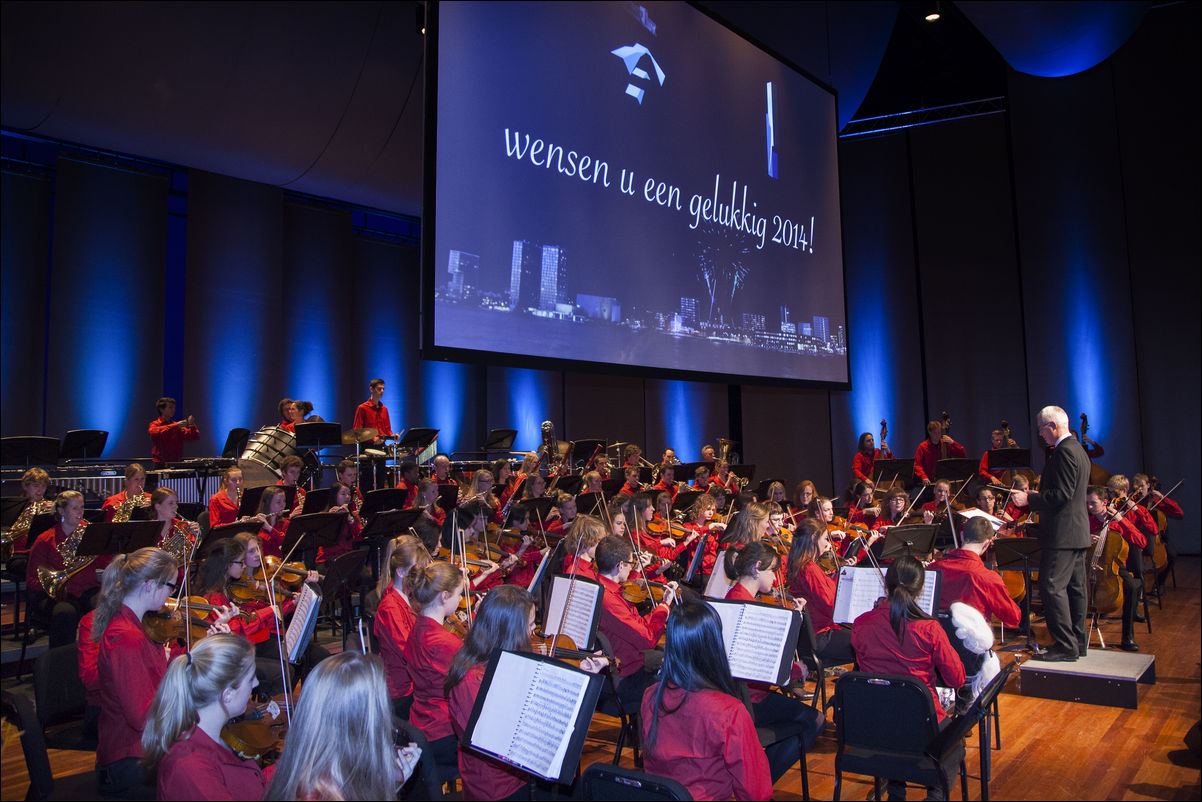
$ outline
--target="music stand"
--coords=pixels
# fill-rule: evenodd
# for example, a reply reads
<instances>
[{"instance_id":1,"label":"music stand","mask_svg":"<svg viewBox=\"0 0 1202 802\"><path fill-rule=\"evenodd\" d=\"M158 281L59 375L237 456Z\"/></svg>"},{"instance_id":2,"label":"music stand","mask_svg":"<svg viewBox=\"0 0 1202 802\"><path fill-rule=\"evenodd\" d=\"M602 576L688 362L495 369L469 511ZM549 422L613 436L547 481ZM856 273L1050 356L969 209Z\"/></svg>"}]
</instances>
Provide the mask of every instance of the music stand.
<instances>
[{"instance_id":1,"label":"music stand","mask_svg":"<svg viewBox=\"0 0 1202 802\"><path fill-rule=\"evenodd\" d=\"M459 489L458 485L454 484L448 485L438 485L438 497L436 504L445 511L448 512L457 506Z\"/></svg>"},{"instance_id":2,"label":"music stand","mask_svg":"<svg viewBox=\"0 0 1202 802\"><path fill-rule=\"evenodd\" d=\"M410 428L403 432L397 444L397 449L403 449L412 454L417 454L430 445L437 437L441 430L430 428Z\"/></svg>"},{"instance_id":3,"label":"music stand","mask_svg":"<svg viewBox=\"0 0 1202 802\"><path fill-rule=\"evenodd\" d=\"M684 584L691 584L701 565L707 540L711 537L711 533L707 531L697 540L696 550L690 562L684 578Z\"/></svg>"},{"instance_id":4,"label":"music stand","mask_svg":"<svg viewBox=\"0 0 1202 802\"><path fill-rule=\"evenodd\" d=\"M701 467L705 467L710 470L712 475L712 464L705 462L691 462L689 463L683 463L675 465L675 478L678 480L684 480L690 484L694 481L697 469Z\"/></svg>"},{"instance_id":5,"label":"music stand","mask_svg":"<svg viewBox=\"0 0 1202 802\"><path fill-rule=\"evenodd\" d=\"M301 510L301 514L309 514L324 511L329 505L333 497L333 488L318 488L307 492L304 503Z\"/></svg>"},{"instance_id":6,"label":"music stand","mask_svg":"<svg viewBox=\"0 0 1202 802\"><path fill-rule=\"evenodd\" d=\"M360 513L361 517L365 520L369 517L378 513L383 510L399 509L403 508L407 491L396 488L380 488L369 492L365 494Z\"/></svg>"},{"instance_id":7,"label":"music stand","mask_svg":"<svg viewBox=\"0 0 1202 802\"><path fill-rule=\"evenodd\" d=\"M73 459L96 459L101 457L109 435L107 431L91 429L79 429L66 432L60 449L59 458L64 460Z\"/></svg>"},{"instance_id":8,"label":"music stand","mask_svg":"<svg viewBox=\"0 0 1202 802\"><path fill-rule=\"evenodd\" d=\"M624 475L623 477L606 479L602 480L602 491L607 498L611 499L617 495L625 483Z\"/></svg>"},{"instance_id":9,"label":"music stand","mask_svg":"<svg viewBox=\"0 0 1202 802\"><path fill-rule=\"evenodd\" d=\"M528 510L529 516L530 523L545 523L550 510L554 506L555 500L550 498L543 497L534 499L525 499L518 502Z\"/></svg>"},{"instance_id":10,"label":"music stand","mask_svg":"<svg viewBox=\"0 0 1202 802\"><path fill-rule=\"evenodd\" d=\"M342 433L341 424L336 422L304 422L295 424L296 447L300 448L317 449L342 445Z\"/></svg>"},{"instance_id":11,"label":"music stand","mask_svg":"<svg viewBox=\"0 0 1202 802\"><path fill-rule=\"evenodd\" d=\"M589 492L585 492L576 496L577 514L597 515L602 516L600 509L602 506L602 494Z\"/></svg>"},{"instance_id":12,"label":"music stand","mask_svg":"<svg viewBox=\"0 0 1202 802\"><path fill-rule=\"evenodd\" d=\"M592 470L591 466L586 463L591 460L594 454L600 455L607 453L607 441L603 439L586 439L573 442L569 455L570 466L578 468L577 461L585 466L584 471Z\"/></svg>"},{"instance_id":13,"label":"music stand","mask_svg":"<svg viewBox=\"0 0 1202 802\"><path fill-rule=\"evenodd\" d=\"M196 554L205 555L212 543L225 538L232 538L242 533L249 533L257 536L262 527L261 521L252 519L247 521L237 521L232 523L211 527L197 545Z\"/></svg>"},{"instance_id":14,"label":"music stand","mask_svg":"<svg viewBox=\"0 0 1202 802\"><path fill-rule=\"evenodd\" d=\"M571 495L576 495L583 484L583 476L578 475L572 475L560 477L556 483L555 489L560 492L565 492Z\"/></svg>"},{"instance_id":15,"label":"music stand","mask_svg":"<svg viewBox=\"0 0 1202 802\"><path fill-rule=\"evenodd\" d=\"M988 466L991 472L998 470L1011 470L1031 467L1031 448L1006 448L988 451Z\"/></svg>"},{"instance_id":16,"label":"music stand","mask_svg":"<svg viewBox=\"0 0 1202 802\"><path fill-rule=\"evenodd\" d=\"M222 458L238 459L246 449L250 434L249 429L238 427L229 430L226 440L221 453Z\"/></svg>"},{"instance_id":17,"label":"music stand","mask_svg":"<svg viewBox=\"0 0 1202 802\"><path fill-rule=\"evenodd\" d=\"M1007 537L993 539L993 545L997 570L1021 570L1026 584L1026 594L1021 608L1026 630L1026 643L1021 647L1010 647L1006 650L1020 648L1033 649L1035 645L1030 624L1030 601L1033 589L1032 566L1037 566L1042 554L1042 543L1038 537Z\"/></svg>"},{"instance_id":18,"label":"music stand","mask_svg":"<svg viewBox=\"0 0 1202 802\"><path fill-rule=\"evenodd\" d=\"M878 482L883 479L899 479L907 487L913 484L914 478L914 459L876 459L874 463L874 483Z\"/></svg>"},{"instance_id":19,"label":"music stand","mask_svg":"<svg viewBox=\"0 0 1202 802\"><path fill-rule=\"evenodd\" d=\"M938 526L933 524L910 524L912 525L894 526L886 531L886 535L879 559L884 560L891 560L904 555L924 555L931 552Z\"/></svg>"},{"instance_id":20,"label":"music stand","mask_svg":"<svg viewBox=\"0 0 1202 802\"><path fill-rule=\"evenodd\" d=\"M267 485L262 485L255 487L249 487L244 489L240 498L238 513L239 517L243 517L257 514L259 510L261 499Z\"/></svg>"},{"instance_id":21,"label":"music stand","mask_svg":"<svg viewBox=\"0 0 1202 802\"><path fill-rule=\"evenodd\" d=\"M7 466L20 466L24 467L57 465L60 447L58 438L35 436L14 436L0 438L0 464Z\"/></svg>"},{"instance_id":22,"label":"music stand","mask_svg":"<svg viewBox=\"0 0 1202 802\"><path fill-rule=\"evenodd\" d=\"M698 497L705 495L705 491L687 490L681 490L677 494L672 503L670 508L670 512L678 511L683 512L687 511Z\"/></svg>"},{"instance_id":23,"label":"music stand","mask_svg":"<svg viewBox=\"0 0 1202 802\"><path fill-rule=\"evenodd\" d=\"M36 514L31 518L29 533L27 540L27 546L32 547L33 541L43 533L50 529L54 528L58 522L57 518L54 512ZM89 524L94 523L89 520Z\"/></svg>"},{"instance_id":24,"label":"music stand","mask_svg":"<svg viewBox=\"0 0 1202 802\"><path fill-rule=\"evenodd\" d=\"M10 528L16 521L29 503L29 499L24 496L4 496L0 498L0 524L6 530Z\"/></svg>"},{"instance_id":25,"label":"music stand","mask_svg":"<svg viewBox=\"0 0 1202 802\"><path fill-rule=\"evenodd\" d=\"M756 488L755 494L757 499L766 500L768 489L774 482L779 482L783 487L786 483L779 479L771 477L760 481Z\"/></svg>"},{"instance_id":26,"label":"music stand","mask_svg":"<svg viewBox=\"0 0 1202 802\"><path fill-rule=\"evenodd\" d=\"M375 513L366 524L361 534L362 538L370 546L378 546L399 534L407 533L422 516L423 510L418 508L403 510L392 509Z\"/></svg>"},{"instance_id":27,"label":"music stand","mask_svg":"<svg viewBox=\"0 0 1202 802\"><path fill-rule=\"evenodd\" d=\"M76 551L77 556L97 556L124 553L128 554L141 548L154 547L158 544L161 530L161 521L128 521L117 523L91 523L85 530Z\"/></svg>"},{"instance_id":28,"label":"music stand","mask_svg":"<svg viewBox=\"0 0 1202 802\"><path fill-rule=\"evenodd\" d=\"M481 447L481 452L487 454L491 452L503 452L507 453L511 451L517 434L517 430L511 429L491 429L487 437L485 442Z\"/></svg>"},{"instance_id":29,"label":"music stand","mask_svg":"<svg viewBox=\"0 0 1202 802\"><path fill-rule=\"evenodd\" d=\"M337 544L345 527L347 516L343 513L314 513L314 514L294 516L290 521L281 550L285 556L298 552L302 554L306 566L312 569L316 562L317 547L329 547Z\"/></svg>"},{"instance_id":30,"label":"music stand","mask_svg":"<svg viewBox=\"0 0 1202 802\"><path fill-rule=\"evenodd\" d=\"M730 473L742 479L746 479L749 484L754 478L757 466L754 464L743 464L733 465L730 466Z\"/></svg>"},{"instance_id":31,"label":"music stand","mask_svg":"<svg viewBox=\"0 0 1202 802\"><path fill-rule=\"evenodd\" d=\"M979 460L968 458L950 458L937 460L935 479L943 479L951 481L966 481L977 475L979 467Z\"/></svg>"},{"instance_id":32,"label":"music stand","mask_svg":"<svg viewBox=\"0 0 1202 802\"><path fill-rule=\"evenodd\" d=\"M654 477L654 471L652 467L644 466L640 466L639 471L639 482L643 485L648 485L652 484Z\"/></svg>"}]
</instances>

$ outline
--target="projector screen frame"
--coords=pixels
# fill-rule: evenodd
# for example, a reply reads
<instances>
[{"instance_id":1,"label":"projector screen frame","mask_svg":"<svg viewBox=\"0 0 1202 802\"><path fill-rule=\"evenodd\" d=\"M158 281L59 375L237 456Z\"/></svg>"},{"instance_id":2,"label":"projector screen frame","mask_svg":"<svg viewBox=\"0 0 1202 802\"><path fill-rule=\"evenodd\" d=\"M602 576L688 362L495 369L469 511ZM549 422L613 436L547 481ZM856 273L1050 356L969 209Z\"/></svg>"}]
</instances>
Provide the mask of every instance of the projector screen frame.
<instances>
[{"instance_id":1,"label":"projector screen frame","mask_svg":"<svg viewBox=\"0 0 1202 802\"><path fill-rule=\"evenodd\" d=\"M420 357L424 360L541 370L624 376L635 378L850 391L852 346L848 312L846 255L846 235L842 224L843 208L842 174L839 169L837 115L831 135L834 144L834 166L838 196L840 261L847 377L845 381L743 374L607 362L489 350L485 342L478 348L459 348L435 344L435 294L437 255L434 249L437 170L438 45L440 0L429 0L425 5L423 131L423 210L421 215L419 345ZM678 1L699 12L830 95L837 108L838 94L836 89L727 20L693 2Z\"/></svg>"}]
</instances>

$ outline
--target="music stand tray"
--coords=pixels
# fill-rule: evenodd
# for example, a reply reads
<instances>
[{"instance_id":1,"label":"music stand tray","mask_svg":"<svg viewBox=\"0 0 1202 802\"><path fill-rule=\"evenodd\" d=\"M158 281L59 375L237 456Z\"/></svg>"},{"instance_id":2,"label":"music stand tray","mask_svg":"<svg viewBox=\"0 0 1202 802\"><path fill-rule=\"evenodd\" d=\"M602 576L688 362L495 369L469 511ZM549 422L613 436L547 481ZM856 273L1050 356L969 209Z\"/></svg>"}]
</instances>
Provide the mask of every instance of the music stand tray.
<instances>
[{"instance_id":1,"label":"music stand tray","mask_svg":"<svg viewBox=\"0 0 1202 802\"><path fill-rule=\"evenodd\" d=\"M407 491L396 488L381 488L367 492L360 511L361 518L365 519L383 510L403 508Z\"/></svg>"},{"instance_id":2,"label":"music stand tray","mask_svg":"<svg viewBox=\"0 0 1202 802\"><path fill-rule=\"evenodd\" d=\"M408 450L415 454L420 452L430 445L437 437L441 430L430 428L410 428L403 432L397 444L399 448Z\"/></svg>"},{"instance_id":3,"label":"music stand tray","mask_svg":"<svg viewBox=\"0 0 1202 802\"><path fill-rule=\"evenodd\" d=\"M0 525L7 530L15 523L30 501L25 496L4 496L0 498Z\"/></svg>"},{"instance_id":4,"label":"music stand tray","mask_svg":"<svg viewBox=\"0 0 1202 802\"><path fill-rule=\"evenodd\" d=\"M322 448L340 446L342 437L341 424L336 422L306 422L296 424L295 431L296 444L298 448L318 449Z\"/></svg>"},{"instance_id":5,"label":"music stand tray","mask_svg":"<svg viewBox=\"0 0 1202 802\"><path fill-rule=\"evenodd\" d=\"M255 487L249 487L244 489L240 498L238 514L241 517L257 514L263 493L268 485L262 485Z\"/></svg>"},{"instance_id":6,"label":"music stand tray","mask_svg":"<svg viewBox=\"0 0 1202 802\"><path fill-rule=\"evenodd\" d=\"M160 537L162 521L129 521L117 523L91 523L85 530L76 551L78 556L97 556L124 553L131 553L141 548L157 546Z\"/></svg>"},{"instance_id":7,"label":"music stand tray","mask_svg":"<svg viewBox=\"0 0 1202 802\"><path fill-rule=\"evenodd\" d=\"M578 460L583 464L584 461L590 459L595 452L598 455L607 454L607 441L603 439L583 439L585 440L574 441L569 456L572 466L575 467ZM592 470L591 466L585 466L585 471Z\"/></svg>"},{"instance_id":8,"label":"music stand tray","mask_svg":"<svg viewBox=\"0 0 1202 802\"><path fill-rule=\"evenodd\" d=\"M968 458L950 458L938 460L936 464L936 479L945 479L951 481L964 481L976 476L979 466L979 460Z\"/></svg>"},{"instance_id":9,"label":"music stand tray","mask_svg":"<svg viewBox=\"0 0 1202 802\"><path fill-rule=\"evenodd\" d=\"M931 552L938 526L933 524L910 524L912 525L896 526L887 530L880 557L881 560L890 560L905 555L924 555Z\"/></svg>"},{"instance_id":10,"label":"music stand tray","mask_svg":"<svg viewBox=\"0 0 1202 802\"><path fill-rule=\"evenodd\" d=\"M684 480L690 483L694 481L697 468L704 467L712 471L712 463L702 462L690 462L688 463L682 463L675 465L675 476L676 480Z\"/></svg>"},{"instance_id":11,"label":"music stand tray","mask_svg":"<svg viewBox=\"0 0 1202 802\"><path fill-rule=\"evenodd\" d=\"M529 512L529 520L533 523L541 523L545 522L548 515L555 502L553 499L543 497L534 499L526 499L516 502L524 506Z\"/></svg>"},{"instance_id":12,"label":"music stand tray","mask_svg":"<svg viewBox=\"0 0 1202 802\"><path fill-rule=\"evenodd\" d=\"M422 516L423 510L418 508L403 510L393 509L375 513L366 524L361 534L363 538L370 546L375 541L385 541L402 533L407 533Z\"/></svg>"},{"instance_id":13,"label":"music stand tray","mask_svg":"<svg viewBox=\"0 0 1202 802\"><path fill-rule=\"evenodd\" d=\"M906 486L910 486L914 480L914 459L877 459L874 463L874 481L889 480L895 477L903 482Z\"/></svg>"},{"instance_id":14,"label":"music stand tray","mask_svg":"<svg viewBox=\"0 0 1202 802\"><path fill-rule=\"evenodd\" d=\"M285 555L298 551L305 553L309 551L316 551L317 546L326 547L336 545L341 536L346 523L345 513L315 513L307 515L299 515L291 518L281 551ZM299 548L303 541L304 548Z\"/></svg>"},{"instance_id":15,"label":"music stand tray","mask_svg":"<svg viewBox=\"0 0 1202 802\"><path fill-rule=\"evenodd\" d=\"M57 438L34 436L14 436L0 438L0 465L29 467L36 466L56 466L59 458L60 444Z\"/></svg>"},{"instance_id":16,"label":"music stand tray","mask_svg":"<svg viewBox=\"0 0 1202 802\"><path fill-rule=\"evenodd\" d=\"M689 490L680 490L677 494L672 503L670 511L678 511L683 512L689 509L697 498L705 494L705 491Z\"/></svg>"},{"instance_id":17,"label":"music stand tray","mask_svg":"<svg viewBox=\"0 0 1202 802\"><path fill-rule=\"evenodd\" d=\"M101 457L109 435L107 431L91 429L83 429L79 430L70 430L64 435L59 455L60 459L96 459Z\"/></svg>"},{"instance_id":18,"label":"music stand tray","mask_svg":"<svg viewBox=\"0 0 1202 802\"><path fill-rule=\"evenodd\" d=\"M991 471L1027 468L1031 468L1031 448L1009 448L988 451L988 465Z\"/></svg>"},{"instance_id":19,"label":"music stand tray","mask_svg":"<svg viewBox=\"0 0 1202 802\"><path fill-rule=\"evenodd\" d=\"M743 464L733 465L730 466L730 472L741 479L746 479L748 483L754 479L756 470L756 464Z\"/></svg>"},{"instance_id":20,"label":"music stand tray","mask_svg":"<svg viewBox=\"0 0 1202 802\"><path fill-rule=\"evenodd\" d=\"M232 523L211 527L197 545L196 554L205 555L212 543L222 539L235 537L243 532L258 535L262 527L261 522L253 519L248 521L237 521Z\"/></svg>"},{"instance_id":21,"label":"music stand tray","mask_svg":"<svg viewBox=\"0 0 1202 802\"><path fill-rule=\"evenodd\" d=\"M583 477L577 474L560 477L554 488L560 492L565 492L571 495L576 495L583 484Z\"/></svg>"},{"instance_id":22,"label":"music stand tray","mask_svg":"<svg viewBox=\"0 0 1202 802\"><path fill-rule=\"evenodd\" d=\"M332 488L318 488L307 492L301 514L310 514L324 511L332 500Z\"/></svg>"},{"instance_id":23,"label":"music stand tray","mask_svg":"<svg viewBox=\"0 0 1202 802\"><path fill-rule=\"evenodd\" d=\"M246 450L250 433L248 428L235 427L229 430L226 440L221 453L222 458L238 459L242 453Z\"/></svg>"},{"instance_id":24,"label":"music stand tray","mask_svg":"<svg viewBox=\"0 0 1202 802\"><path fill-rule=\"evenodd\" d=\"M654 472L653 468L645 466L640 466L639 471L639 482L643 485L649 485L653 483L654 476Z\"/></svg>"},{"instance_id":25,"label":"music stand tray","mask_svg":"<svg viewBox=\"0 0 1202 802\"><path fill-rule=\"evenodd\" d=\"M604 514L600 510L602 503L602 494L586 492L576 496L577 514L583 514L603 516Z\"/></svg>"},{"instance_id":26,"label":"music stand tray","mask_svg":"<svg viewBox=\"0 0 1202 802\"><path fill-rule=\"evenodd\" d=\"M1032 565L1037 565L1041 557L1042 545L1038 538L1028 537L1007 537L994 539L993 544L998 570L1027 570Z\"/></svg>"},{"instance_id":27,"label":"music stand tray","mask_svg":"<svg viewBox=\"0 0 1202 802\"><path fill-rule=\"evenodd\" d=\"M782 480L770 477L760 481L757 486L755 494L758 499L766 500L768 489L773 482L778 482L787 487Z\"/></svg>"},{"instance_id":28,"label":"music stand tray","mask_svg":"<svg viewBox=\"0 0 1202 802\"><path fill-rule=\"evenodd\" d=\"M602 491L607 499L611 499L620 492L625 483L624 476L620 478L614 478L602 480Z\"/></svg>"},{"instance_id":29,"label":"music stand tray","mask_svg":"<svg viewBox=\"0 0 1202 802\"><path fill-rule=\"evenodd\" d=\"M458 500L459 486L454 483L449 485L439 485L438 490L438 498L436 502L439 507L448 512L457 506Z\"/></svg>"},{"instance_id":30,"label":"music stand tray","mask_svg":"<svg viewBox=\"0 0 1202 802\"><path fill-rule=\"evenodd\" d=\"M486 454L490 452L510 452L517 435L517 430L509 429L491 429L484 443L480 450Z\"/></svg>"}]
</instances>

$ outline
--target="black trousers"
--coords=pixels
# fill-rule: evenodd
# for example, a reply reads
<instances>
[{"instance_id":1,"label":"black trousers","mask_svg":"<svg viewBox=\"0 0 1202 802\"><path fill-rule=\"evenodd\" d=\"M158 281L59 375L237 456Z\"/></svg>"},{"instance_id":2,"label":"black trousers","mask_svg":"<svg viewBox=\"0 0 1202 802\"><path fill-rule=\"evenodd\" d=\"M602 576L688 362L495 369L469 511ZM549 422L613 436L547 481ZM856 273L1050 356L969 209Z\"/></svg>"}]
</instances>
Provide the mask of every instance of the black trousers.
<instances>
[{"instance_id":1,"label":"black trousers","mask_svg":"<svg viewBox=\"0 0 1202 802\"><path fill-rule=\"evenodd\" d=\"M774 725L795 722L803 726L801 736L804 740L807 750L811 747L825 726L825 719L821 712L799 700L771 691L763 700L751 706L756 727L770 727ZM765 746L765 751L769 761L772 780L774 784L799 760L799 736L792 736Z\"/></svg>"},{"instance_id":2,"label":"black trousers","mask_svg":"<svg viewBox=\"0 0 1202 802\"><path fill-rule=\"evenodd\" d=\"M1087 549L1064 549L1044 548L1041 554L1039 581L1047 628L1055 648L1067 654L1084 654L1088 646L1087 610L1088 606L1086 562Z\"/></svg>"}]
</instances>

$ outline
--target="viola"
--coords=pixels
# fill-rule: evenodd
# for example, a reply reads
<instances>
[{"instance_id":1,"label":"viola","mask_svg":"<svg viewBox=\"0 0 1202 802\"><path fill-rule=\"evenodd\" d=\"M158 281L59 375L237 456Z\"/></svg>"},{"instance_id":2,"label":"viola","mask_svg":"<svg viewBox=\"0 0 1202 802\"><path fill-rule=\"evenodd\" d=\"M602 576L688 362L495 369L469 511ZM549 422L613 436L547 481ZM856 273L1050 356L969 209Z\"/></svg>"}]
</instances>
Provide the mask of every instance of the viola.
<instances>
[{"instance_id":1,"label":"viola","mask_svg":"<svg viewBox=\"0 0 1202 802\"><path fill-rule=\"evenodd\" d=\"M826 551L819 555L816 561L824 573L834 576L840 566L840 561L833 551Z\"/></svg>"},{"instance_id":2,"label":"viola","mask_svg":"<svg viewBox=\"0 0 1202 802\"><path fill-rule=\"evenodd\" d=\"M281 694L263 703L257 703L252 699L243 713L231 719L222 730L221 738L240 758L257 761L261 766L271 763L281 750L289 721L286 698ZM295 698L299 691L299 685L291 698Z\"/></svg>"},{"instance_id":3,"label":"viola","mask_svg":"<svg viewBox=\"0 0 1202 802\"><path fill-rule=\"evenodd\" d=\"M677 540L687 537L692 533L690 529L683 524L676 522L666 522L661 519L654 519L646 523L646 528L649 533L656 536L660 539L670 537Z\"/></svg>"}]
</instances>

